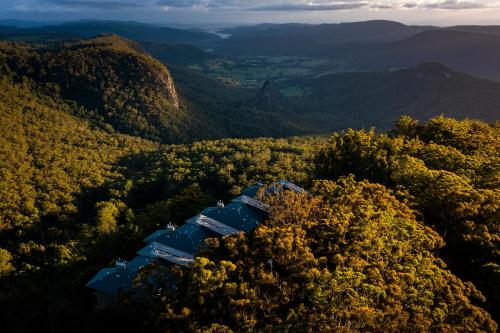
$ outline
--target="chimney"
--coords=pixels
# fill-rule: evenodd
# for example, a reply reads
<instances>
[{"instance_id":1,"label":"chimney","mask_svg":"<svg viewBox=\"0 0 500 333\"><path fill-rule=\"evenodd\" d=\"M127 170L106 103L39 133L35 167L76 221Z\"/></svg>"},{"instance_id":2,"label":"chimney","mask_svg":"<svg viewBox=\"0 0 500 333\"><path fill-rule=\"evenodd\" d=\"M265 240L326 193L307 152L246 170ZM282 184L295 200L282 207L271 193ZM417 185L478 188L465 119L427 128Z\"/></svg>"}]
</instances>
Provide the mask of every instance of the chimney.
<instances>
[{"instance_id":1,"label":"chimney","mask_svg":"<svg viewBox=\"0 0 500 333\"><path fill-rule=\"evenodd\" d=\"M117 259L115 263L115 267L119 269L126 269L127 265L127 261L121 259Z\"/></svg>"},{"instance_id":2,"label":"chimney","mask_svg":"<svg viewBox=\"0 0 500 333\"><path fill-rule=\"evenodd\" d=\"M196 218L196 223L199 225L203 225L203 221L202 217L198 215Z\"/></svg>"},{"instance_id":3,"label":"chimney","mask_svg":"<svg viewBox=\"0 0 500 333\"><path fill-rule=\"evenodd\" d=\"M176 226L171 222L169 222L166 227L167 232L168 231L175 232L176 230Z\"/></svg>"}]
</instances>

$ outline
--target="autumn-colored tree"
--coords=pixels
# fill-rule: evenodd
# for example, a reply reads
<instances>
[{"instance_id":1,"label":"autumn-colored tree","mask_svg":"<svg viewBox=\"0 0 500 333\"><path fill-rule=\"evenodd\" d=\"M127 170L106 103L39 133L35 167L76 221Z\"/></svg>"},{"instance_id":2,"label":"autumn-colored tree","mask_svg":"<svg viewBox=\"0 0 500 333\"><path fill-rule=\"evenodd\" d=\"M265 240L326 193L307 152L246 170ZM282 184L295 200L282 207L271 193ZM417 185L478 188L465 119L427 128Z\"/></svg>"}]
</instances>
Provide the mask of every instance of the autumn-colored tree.
<instances>
[{"instance_id":1,"label":"autumn-colored tree","mask_svg":"<svg viewBox=\"0 0 500 333\"><path fill-rule=\"evenodd\" d=\"M407 197L420 214L426 224L433 227L444 237L447 244L443 252L454 270L465 279L470 279L481 289L488 299L488 308L494 313L498 313L500 306L500 294L497 286L499 278L497 266L500 259L500 228L499 221L500 203L499 180L500 156L498 148L500 144L500 129L497 124L488 124L473 120L458 121L453 119L438 117L430 120L426 123L420 123L408 117L403 117L397 123L394 130L388 135L362 131L351 131L333 136L328 147L320 151L317 157L317 176L334 179L344 175L352 174L359 179L366 179L388 185Z\"/></svg>"},{"instance_id":2,"label":"autumn-colored tree","mask_svg":"<svg viewBox=\"0 0 500 333\"><path fill-rule=\"evenodd\" d=\"M270 218L250 235L243 234L208 241L208 249L202 252L188 271L180 275L180 285L177 291L164 293L157 298L159 313L153 314L158 328L174 331L181 329L191 331L206 331L218 326L235 331L362 331L385 332L418 331L459 331L476 330L493 332L498 328L487 312L474 305L485 299L470 283L465 283L451 273L443 262L436 257L436 251L444 245L442 238L430 228L417 221L414 212L406 204L399 201L384 186L355 181L351 178L343 178L339 182L317 181L314 187L314 195L298 195L290 193L265 198L271 206Z\"/></svg>"}]
</instances>

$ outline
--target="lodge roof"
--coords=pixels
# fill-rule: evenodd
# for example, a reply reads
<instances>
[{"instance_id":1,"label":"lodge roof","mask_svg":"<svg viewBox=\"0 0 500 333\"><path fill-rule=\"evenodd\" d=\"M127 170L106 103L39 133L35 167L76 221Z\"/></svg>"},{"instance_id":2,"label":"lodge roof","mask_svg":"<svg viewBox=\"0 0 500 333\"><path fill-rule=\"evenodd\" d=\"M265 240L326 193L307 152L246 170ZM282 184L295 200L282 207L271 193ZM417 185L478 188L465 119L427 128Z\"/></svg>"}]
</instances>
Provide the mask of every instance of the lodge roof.
<instances>
[{"instance_id":1,"label":"lodge roof","mask_svg":"<svg viewBox=\"0 0 500 333\"><path fill-rule=\"evenodd\" d=\"M143 241L148 244L137 252L138 256L128 263L120 262L113 268L105 268L100 271L88 282L87 286L99 292L110 295L115 295L122 291L126 291L132 288L133 281L140 269L153 262L165 265L177 265L186 266L192 262L196 253L207 238L230 235L240 232L250 232L266 219L268 207L256 198L259 189L264 185L259 183L243 190L240 195L227 205L221 205L204 209L200 214L187 220L185 224L178 228L169 225L166 229L155 231ZM265 189L267 193L273 193L279 188L300 193L305 191L296 185L287 181L282 180Z\"/></svg>"}]
</instances>

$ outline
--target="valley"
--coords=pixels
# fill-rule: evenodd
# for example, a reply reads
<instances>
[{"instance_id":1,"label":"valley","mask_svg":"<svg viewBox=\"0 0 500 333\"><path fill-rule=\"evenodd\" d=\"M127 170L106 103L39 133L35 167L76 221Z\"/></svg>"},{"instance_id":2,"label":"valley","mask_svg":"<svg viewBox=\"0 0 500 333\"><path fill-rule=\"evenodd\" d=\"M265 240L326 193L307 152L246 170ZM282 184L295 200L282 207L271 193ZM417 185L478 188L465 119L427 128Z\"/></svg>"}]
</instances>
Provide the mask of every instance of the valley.
<instances>
[{"instance_id":1,"label":"valley","mask_svg":"<svg viewBox=\"0 0 500 333\"><path fill-rule=\"evenodd\" d=\"M81 21L44 24L2 22L0 33L0 319L6 332L339 332L497 332L500 318L500 230L499 222L500 200L500 29L496 26L414 26L384 20L336 24L263 24L216 29L218 33L127 21ZM253 223L256 202L267 211L245 232L227 228L215 238L196 217L211 215L210 227ZM109 288L102 276L118 281L108 302L103 308L89 286L102 279L101 293ZM166 248L178 252L189 247L189 265L170 265L158 252ZM137 252L151 233L168 235L169 241L156 239L154 252ZM250 198L234 203L233 197L251 192ZM290 191L290 181L306 191ZM127 289L118 287L126 279Z\"/></svg>"}]
</instances>

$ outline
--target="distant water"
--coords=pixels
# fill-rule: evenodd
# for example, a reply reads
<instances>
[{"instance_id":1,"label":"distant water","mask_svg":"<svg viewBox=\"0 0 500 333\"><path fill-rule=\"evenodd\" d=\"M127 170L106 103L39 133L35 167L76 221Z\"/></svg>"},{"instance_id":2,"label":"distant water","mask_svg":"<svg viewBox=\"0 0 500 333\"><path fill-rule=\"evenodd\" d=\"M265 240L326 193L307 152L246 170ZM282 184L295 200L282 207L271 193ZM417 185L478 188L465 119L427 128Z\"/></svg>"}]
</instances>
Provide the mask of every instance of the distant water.
<instances>
[{"instance_id":1,"label":"distant water","mask_svg":"<svg viewBox=\"0 0 500 333\"><path fill-rule=\"evenodd\" d=\"M230 37L232 35L230 34L222 33L217 30L207 30L206 32L216 35L223 39L226 39Z\"/></svg>"}]
</instances>

